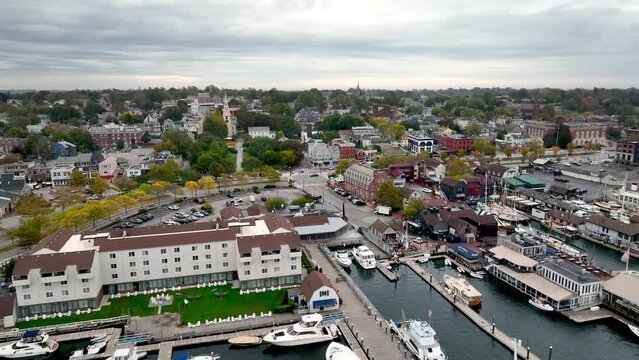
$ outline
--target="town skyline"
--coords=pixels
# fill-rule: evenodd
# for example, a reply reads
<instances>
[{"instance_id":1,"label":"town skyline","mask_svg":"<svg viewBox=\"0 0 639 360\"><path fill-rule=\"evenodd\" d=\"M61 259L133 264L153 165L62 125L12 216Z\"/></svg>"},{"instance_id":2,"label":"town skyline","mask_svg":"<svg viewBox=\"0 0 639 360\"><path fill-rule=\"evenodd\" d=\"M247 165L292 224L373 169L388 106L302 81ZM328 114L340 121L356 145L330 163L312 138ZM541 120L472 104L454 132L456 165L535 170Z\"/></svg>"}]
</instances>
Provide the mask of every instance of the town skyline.
<instances>
[{"instance_id":1,"label":"town skyline","mask_svg":"<svg viewBox=\"0 0 639 360\"><path fill-rule=\"evenodd\" d=\"M7 5L0 17L0 42L4 51L0 66L0 89L87 89L202 86L216 84L223 88L275 88L289 90L312 88L349 88L360 82L366 88L391 89L502 87L525 88L551 87L564 89L578 87L630 88L639 74L633 63L639 50L627 45L639 41L639 4L635 1L618 1L602 4L592 1L541 1L534 4L514 4L493 0L477 4L469 1L453 4L425 4L415 1L392 2L354 2L310 1L302 2L268 1L259 3L229 4L211 1L196 7L185 7L175 2L97 2L88 7L75 1L51 4L26 1Z\"/></svg>"}]
</instances>

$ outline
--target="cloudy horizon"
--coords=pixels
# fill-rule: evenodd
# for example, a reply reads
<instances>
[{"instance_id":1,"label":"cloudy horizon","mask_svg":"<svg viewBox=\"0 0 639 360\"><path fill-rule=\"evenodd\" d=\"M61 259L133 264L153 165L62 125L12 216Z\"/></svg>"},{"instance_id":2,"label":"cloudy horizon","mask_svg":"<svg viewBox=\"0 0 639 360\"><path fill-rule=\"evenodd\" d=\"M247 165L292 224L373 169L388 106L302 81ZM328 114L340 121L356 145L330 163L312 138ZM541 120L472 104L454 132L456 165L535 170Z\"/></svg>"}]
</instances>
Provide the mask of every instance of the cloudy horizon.
<instances>
[{"instance_id":1,"label":"cloudy horizon","mask_svg":"<svg viewBox=\"0 0 639 360\"><path fill-rule=\"evenodd\" d=\"M295 90L314 88L348 88L360 83L363 88L420 89L490 87L626 88L637 86L639 69L635 64L639 54L639 34L639 0L613 0L601 5L598 1L562 1L540 0L533 3L502 0L439 2L435 4L418 0L384 1L276 0L222 2L213 0L197 2L125 0L88 2L72 1L38 2L29 0L4 4L0 19L0 89L84 89L203 86L211 84L225 88L251 88Z\"/></svg>"}]
</instances>

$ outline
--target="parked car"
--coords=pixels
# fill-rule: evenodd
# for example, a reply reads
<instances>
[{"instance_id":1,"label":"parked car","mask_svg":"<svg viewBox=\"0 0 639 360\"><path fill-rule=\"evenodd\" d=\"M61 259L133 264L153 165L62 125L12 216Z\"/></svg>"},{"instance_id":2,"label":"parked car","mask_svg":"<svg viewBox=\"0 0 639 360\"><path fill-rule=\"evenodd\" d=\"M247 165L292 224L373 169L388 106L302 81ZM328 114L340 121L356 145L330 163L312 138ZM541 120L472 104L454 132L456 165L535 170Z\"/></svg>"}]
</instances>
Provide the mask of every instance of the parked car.
<instances>
[{"instance_id":1,"label":"parked car","mask_svg":"<svg viewBox=\"0 0 639 360\"><path fill-rule=\"evenodd\" d=\"M205 216L207 215L201 212L197 211L193 213L193 216L200 218Z\"/></svg>"},{"instance_id":2,"label":"parked car","mask_svg":"<svg viewBox=\"0 0 639 360\"><path fill-rule=\"evenodd\" d=\"M316 174L313 174L309 175L309 177L317 177L320 175Z\"/></svg>"},{"instance_id":3,"label":"parked car","mask_svg":"<svg viewBox=\"0 0 639 360\"><path fill-rule=\"evenodd\" d=\"M239 188L235 188L234 187L233 192L240 192L243 190Z\"/></svg>"},{"instance_id":4,"label":"parked car","mask_svg":"<svg viewBox=\"0 0 639 360\"><path fill-rule=\"evenodd\" d=\"M196 197L195 199L194 197L194 202L198 204L202 204L207 202L208 200L209 199L205 198Z\"/></svg>"},{"instance_id":5,"label":"parked car","mask_svg":"<svg viewBox=\"0 0 639 360\"><path fill-rule=\"evenodd\" d=\"M179 206L177 205L171 205L167 208L170 210L179 210Z\"/></svg>"},{"instance_id":6,"label":"parked car","mask_svg":"<svg viewBox=\"0 0 639 360\"><path fill-rule=\"evenodd\" d=\"M268 184L264 186L264 189L272 189L276 188L276 185L272 184Z\"/></svg>"},{"instance_id":7,"label":"parked car","mask_svg":"<svg viewBox=\"0 0 639 360\"><path fill-rule=\"evenodd\" d=\"M267 201L267 197L263 196L262 195L261 200L262 202L266 202Z\"/></svg>"},{"instance_id":8,"label":"parked car","mask_svg":"<svg viewBox=\"0 0 639 360\"><path fill-rule=\"evenodd\" d=\"M140 218L134 218L136 219L132 219L131 222L135 224L142 224L144 221Z\"/></svg>"},{"instance_id":9,"label":"parked car","mask_svg":"<svg viewBox=\"0 0 639 360\"><path fill-rule=\"evenodd\" d=\"M354 201L353 199L353 203L357 206L362 206L366 204L363 200L359 199L355 199Z\"/></svg>"},{"instance_id":10,"label":"parked car","mask_svg":"<svg viewBox=\"0 0 639 360\"><path fill-rule=\"evenodd\" d=\"M143 220L144 221L148 221L154 218L155 217L151 214L144 214L139 217L139 218Z\"/></svg>"},{"instance_id":11,"label":"parked car","mask_svg":"<svg viewBox=\"0 0 639 360\"><path fill-rule=\"evenodd\" d=\"M225 195L229 198L232 198L234 196L230 193L232 192L229 192Z\"/></svg>"},{"instance_id":12,"label":"parked car","mask_svg":"<svg viewBox=\"0 0 639 360\"><path fill-rule=\"evenodd\" d=\"M174 220L170 219L166 219L162 221L163 224L170 225L176 225L179 223Z\"/></svg>"},{"instance_id":13,"label":"parked car","mask_svg":"<svg viewBox=\"0 0 639 360\"><path fill-rule=\"evenodd\" d=\"M252 189L252 190L255 194L259 194L260 192L259 188L257 186L253 186Z\"/></svg>"},{"instance_id":14,"label":"parked car","mask_svg":"<svg viewBox=\"0 0 639 360\"><path fill-rule=\"evenodd\" d=\"M134 226L131 222L125 221L127 222L124 222L118 225L118 228L123 228L121 229L129 228L133 228Z\"/></svg>"}]
</instances>

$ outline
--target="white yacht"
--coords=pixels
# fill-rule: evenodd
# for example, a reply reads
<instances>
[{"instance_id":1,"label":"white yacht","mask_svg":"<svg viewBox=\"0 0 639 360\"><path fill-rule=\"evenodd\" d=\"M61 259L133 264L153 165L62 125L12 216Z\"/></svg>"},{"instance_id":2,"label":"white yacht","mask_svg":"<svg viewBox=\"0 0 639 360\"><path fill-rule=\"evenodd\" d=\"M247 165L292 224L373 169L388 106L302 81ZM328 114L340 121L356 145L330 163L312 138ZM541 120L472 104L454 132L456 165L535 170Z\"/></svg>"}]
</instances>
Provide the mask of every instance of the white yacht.
<instances>
[{"instance_id":1,"label":"white yacht","mask_svg":"<svg viewBox=\"0 0 639 360\"><path fill-rule=\"evenodd\" d=\"M273 330L263 337L263 341L279 346L298 346L327 341L331 341L338 336L337 326L333 324L326 326L321 324L323 318L321 314L310 314L302 316L301 321L287 328L282 328L277 330Z\"/></svg>"},{"instance_id":2,"label":"white yacht","mask_svg":"<svg viewBox=\"0 0 639 360\"><path fill-rule=\"evenodd\" d=\"M350 348L346 346L336 342L331 342L328 347L325 354L325 360L361 360Z\"/></svg>"},{"instance_id":3,"label":"white yacht","mask_svg":"<svg viewBox=\"0 0 639 360\"><path fill-rule=\"evenodd\" d=\"M351 259L350 259L347 251L345 250L337 250L334 254L335 259L338 264L345 268L349 268L352 263Z\"/></svg>"},{"instance_id":4,"label":"white yacht","mask_svg":"<svg viewBox=\"0 0 639 360\"><path fill-rule=\"evenodd\" d=\"M93 355L99 353L105 346L106 348L107 342L105 341L99 341L93 343L89 345L84 349L82 349L74 351L70 357L70 359L77 358L86 355Z\"/></svg>"},{"instance_id":5,"label":"white yacht","mask_svg":"<svg viewBox=\"0 0 639 360\"><path fill-rule=\"evenodd\" d=\"M543 299L537 298L539 299L529 299L528 302L531 305L540 310L550 312L554 311L553 307L550 305Z\"/></svg>"},{"instance_id":6,"label":"white yacht","mask_svg":"<svg viewBox=\"0 0 639 360\"><path fill-rule=\"evenodd\" d=\"M132 347L134 348L129 348L117 349L114 351L113 355L106 360L138 360L147 356L147 352L138 352L136 347Z\"/></svg>"},{"instance_id":7,"label":"white yacht","mask_svg":"<svg viewBox=\"0 0 639 360\"><path fill-rule=\"evenodd\" d=\"M398 323L389 323L405 345L418 360L446 360L447 356L441 347L436 337L436 333L428 322L419 320L411 320Z\"/></svg>"},{"instance_id":8,"label":"white yacht","mask_svg":"<svg viewBox=\"0 0 639 360\"><path fill-rule=\"evenodd\" d=\"M376 266L376 262L374 253L366 246L359 246L353 250L353 255L356 261L365 269L374 269Z\"/></svg>"},{"instance_id":9,"label":"white yacht","mask_svg":"<svg viewBox=\"0 0 639 360\"><path fill-rule=\"evenodd\" d=\"M477 306L481 305L482 301L482 294L473 287L465 278L459 277L455 277L444 274L444 282L450 294L456 296L456 298L460 300L467 305L471 307Z\"/></svg>"},{"instance_id":10,"label":"white yacht","mask_svg":"<svg viewBox=\"0 0 639 360\"><path fill-rule=\"evenodd\" d=\"M628 324L628 326L632 333L638 337L639 337L639 327L636 327L632 325Z\"/></svg>"},{"instance_id":11,"label":"white yacht","mask_svg":"<svg viewBox=\"0 0 639 360\"><path fill-rule=\"evenodd\" d=\"M29 330L25 332L20 340L11 344L3 346L0 350L0 358L14 359L31 358L43 357L52 354L57 350L59 345L56 341L49 339L49 335L45 333L40 333L39 330Z\"/></svg>"}]
</instances>

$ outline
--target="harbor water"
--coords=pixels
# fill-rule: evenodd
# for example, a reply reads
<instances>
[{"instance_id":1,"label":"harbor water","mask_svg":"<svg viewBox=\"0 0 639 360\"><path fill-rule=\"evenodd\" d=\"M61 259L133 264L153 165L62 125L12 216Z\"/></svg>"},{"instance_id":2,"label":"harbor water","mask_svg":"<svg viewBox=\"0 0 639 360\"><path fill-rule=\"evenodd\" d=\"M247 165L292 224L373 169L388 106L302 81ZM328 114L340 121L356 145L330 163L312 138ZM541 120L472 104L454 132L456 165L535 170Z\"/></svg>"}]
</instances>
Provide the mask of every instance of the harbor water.
<instances>
[{"instance_id":1,"label":"harbor water","mask_svg":"<svg viewBox=\"0 0 639 360\"><path fill-rule=\"evenodd\" d=\"M639 359L639 338L634 337L626 327L613 320L582 324L574 323L559 314L542 312L529 305L526 299L517 295L508 288L493 281L468 278L470 282L483 294L483 304L477 311L489 321L495 320L496 326L508 334L521 340L522 346L530 346L531 350L542 359L549 359L549 345L553 345L552 359L591 359L595 360ZM406 266L399 267L400 280L392 284L377 270L363 270L354 263L349 274L385 317L396 320L420 318L428 321L428 309L432 311L431 323L438 335L439 340L451 360L496 359L512 359L512 352L493 340L433 290ZM184 349L175 349L174 354L186 352L192 355L220 354L223 360L258 359L303 359L308 360L323 359L327 343L297 348L280 348L264 344L254 348L235 348L222 343ZM574 242L580 247L586 249L597 265L607 270L623 270L624 264L619 260L621 253L582 240ZM445 266L442 259L420 265L428 272L432 272L434 277L441 279L445 273L458 275L454 268ZM639 270L639 260L632 259L629 268ZM150 359L156 359L155 355L151 354Z\"/></svg>"}]
</instances>

